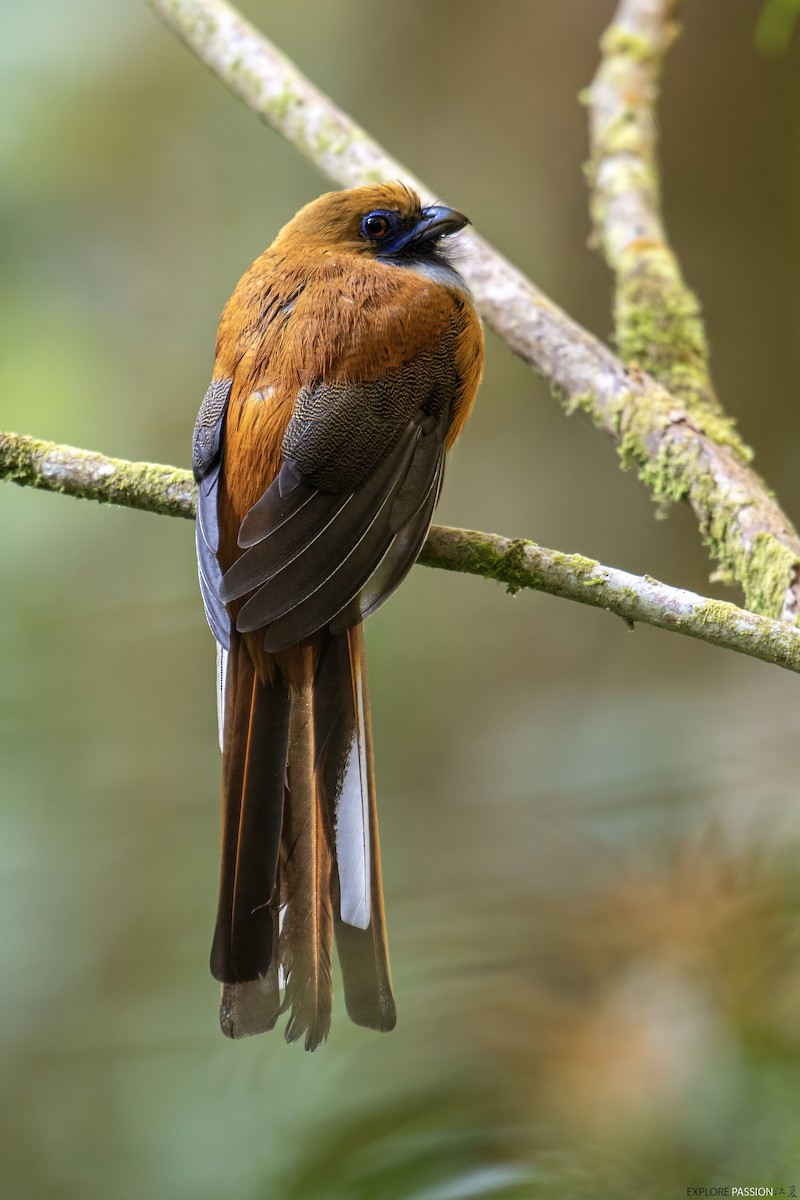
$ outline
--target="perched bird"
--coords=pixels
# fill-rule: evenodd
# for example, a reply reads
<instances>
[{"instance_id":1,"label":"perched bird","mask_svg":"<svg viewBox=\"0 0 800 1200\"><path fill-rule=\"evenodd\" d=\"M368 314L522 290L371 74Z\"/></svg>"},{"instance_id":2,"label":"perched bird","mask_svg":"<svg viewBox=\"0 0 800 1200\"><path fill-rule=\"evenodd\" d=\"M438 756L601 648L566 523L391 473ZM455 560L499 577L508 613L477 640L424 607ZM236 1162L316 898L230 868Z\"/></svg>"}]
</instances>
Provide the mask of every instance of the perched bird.
<instances>
[{"instance_id":1,"label":"perched bird","mask_svg":"<svg viewBox=\"0 0 800 1200\"><path fill-rule=\"evenodd\" d=\"M192 461L198 486L197 544L200 581L208 621L218 644L218 696L223 782L222 858L218 911L211 955L212 974L222 983L221 1026L234 1039L267 1030L288 1010L286 1038L314 1049L330 1030L332 943L335 935L348 1013L354 1022L383 1031L395 1026L382 894L369 703L361 622L402 582L422 547L442 483L444 457L468 418L482 372L484 338L469 293L442 246L442 238L463 228L468 218L445 206L424 207L416 193L397 182L326 194L302 209L246 272L224 309L218 333L213 378L196 421Z\"/></svg>"}]
</instances>

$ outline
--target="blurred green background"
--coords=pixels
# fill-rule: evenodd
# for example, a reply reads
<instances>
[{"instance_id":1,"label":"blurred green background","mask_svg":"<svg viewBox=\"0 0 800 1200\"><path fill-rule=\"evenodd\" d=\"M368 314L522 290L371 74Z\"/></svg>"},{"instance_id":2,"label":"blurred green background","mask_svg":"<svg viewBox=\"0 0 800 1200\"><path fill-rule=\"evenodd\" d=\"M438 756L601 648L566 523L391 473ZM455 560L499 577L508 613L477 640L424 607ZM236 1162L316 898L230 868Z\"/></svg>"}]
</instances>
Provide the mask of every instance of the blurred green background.
<instances>
[{"instance_id":1,"label":"blurred green background","mask_svg":"<svg viewBox=\"0 0 800 1200\"><path fill-rule=\"evenodd\" d=\"M381 1037L349 1025L338 995L330 1041L313 1056L273 1035L231 1045L217 1031L217 990L206 967L216 898L219 812L212 645L197 592L190 524L4 486L2 490L0 896L2 1106L0 1188L3 1198L275 1197L279 1200L457 1200L462 1197L680 1196L688 1186L800 1186L799 682L788 673L563 602L420 568L368 627L388 914L399 1015L397 1031ZM241 272L297 208L329 184L241 106L138 2L32 0L4 7L0 22L3 267L0 376L3 427L124 457L188 465L191 427L210 374L218 313ZM590 329L609 337L609 277L587 242L585 114L576 95L592 76L612 0L313 0L300 4L248 0L243 9L297 64ZM798 40L771 56L755 0L707 0L686 6L684 35L669 57L662 111L666 217L688 277L704 301L718 388L790 515L800 519L798 318L800 117ZM652 500L583 417L566 420L545 387L490 334L486 375L475 414L450 463L439 520L533 539L719 596L689 511L658 521Z\"/></svg>"}]
</instances>

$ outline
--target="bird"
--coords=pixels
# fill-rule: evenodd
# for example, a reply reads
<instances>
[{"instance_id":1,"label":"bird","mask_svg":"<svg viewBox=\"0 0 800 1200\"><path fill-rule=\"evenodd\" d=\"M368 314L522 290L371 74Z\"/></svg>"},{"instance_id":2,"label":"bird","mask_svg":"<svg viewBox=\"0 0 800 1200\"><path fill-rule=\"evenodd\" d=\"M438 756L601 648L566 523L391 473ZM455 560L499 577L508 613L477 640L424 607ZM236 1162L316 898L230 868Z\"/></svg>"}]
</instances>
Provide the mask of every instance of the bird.
<instances>
[{"instance_id":1,"label":"bird","mask_svg":"<svg viewBox=\"0 0 800 1200\"><path fill-rule=\"evenodd\" d=\"M445 457L467 421L483 370L483 330L470 293L450 258L448 239L469 223L464 215L442 204L425 206L416 192L398 181L326 193L300 209L244 274L220 316L212 378L193 429L192 462L198 490L196 536L200 586L207 620L217 642L217 695L222 765L223 808L219 897L211 955L211 974L221 983L220 1026L227 1037L240 1038L272 1029L286 1013L285 1038L315 1049L329 1034L332 1006L332 956L336 943L347 1013L354 1023L384 1032L396 1025L380 867L371 721L362 623L401 583L422 549L441 489Z\"/></svg>"}]
</instances>

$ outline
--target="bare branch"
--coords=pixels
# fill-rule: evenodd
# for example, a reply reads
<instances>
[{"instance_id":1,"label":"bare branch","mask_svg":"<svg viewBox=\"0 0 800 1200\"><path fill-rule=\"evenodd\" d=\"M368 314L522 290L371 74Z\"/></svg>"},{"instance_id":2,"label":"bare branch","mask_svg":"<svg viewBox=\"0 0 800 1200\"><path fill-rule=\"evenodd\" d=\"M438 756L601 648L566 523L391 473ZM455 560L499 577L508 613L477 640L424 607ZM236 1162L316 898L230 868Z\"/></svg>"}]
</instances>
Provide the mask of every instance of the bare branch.
<instances>
[{"instance_id":1,"label":"bare branch","mask_svg":"<svg viewBox=\"0 0 800 1200\"><path fill-rule=\"evenodd\" d=\"M699 639L800 673L800 629L645 577L638 577L581 556L548 549L524 540L513 540L489 533L433 526L419 561L423 565L476 575L505 584L511 593L528 588L608 610L629 623L641 622ZM134 463L63 445L58 445L11 433L0 433L0 479L74 496L172 516L194 518L195 488L190 472L165 465Z\"/></svg>"},{"instance_id":2,"label":"bare branch","mask_svg":"<svg viewBox=\"0 0 800 1200\"><path fill-rule=\"evenodd\" d=\"M477 235L465 234L461 267L484 317L513 350L550 381L570 411L583 409L598 427L616 438L624 463L636 465L642 478L660 498L689 500L697 514L703 536L726 578L742 586L749 608L794 621L800 590L800 539L762 481L748 465L750 453L727 420L712 406L702 413L656 383L639 367L628 368L593 336L577 324ZM340 185L348 186L401 177L428 198L435 194L395 160L315 87L225 0L148 0L151 6L197 56L263 120L290 141Z\"/></svg>"}]
</instances>

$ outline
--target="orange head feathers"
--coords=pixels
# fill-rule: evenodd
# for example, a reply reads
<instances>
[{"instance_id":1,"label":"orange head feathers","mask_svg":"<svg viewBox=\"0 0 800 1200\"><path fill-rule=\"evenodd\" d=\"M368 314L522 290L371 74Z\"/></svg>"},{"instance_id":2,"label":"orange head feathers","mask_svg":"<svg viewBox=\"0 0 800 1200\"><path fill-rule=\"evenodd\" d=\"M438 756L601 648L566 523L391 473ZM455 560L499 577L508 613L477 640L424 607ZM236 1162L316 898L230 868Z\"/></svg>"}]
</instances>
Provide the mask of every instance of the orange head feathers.
<instances>
[{"instance_id":1,"label":"orange head feathers","mask_svg":"<svg viewBox=\"0 0 800 1200\"><path fill-rule=\"evenodd\" d=\"M193 458L199 493L197 539L200 581L208 619L218 643L220 732L223 749L223 842L219 903L211 969L222 984L222 1030L234 1038L272 1028L280 1012L290 1011L286 1034L313 1049L327 1034L330 1021L332 940L336 938L348 1012L356 1023L387 1030L395 1020L384 925L370 720L361 622L390 596L416 560L428 530L443 479L445 454L464 425L475 397L483 362L483 334L469 294L441 241L468 223L460 213L442 206L424 207L415 192L397 182L326 194L300 210L246 272L223 311L213 377L195 427Z\"/></svg>"},{"instance_id":2,"label":"orange head feathers","mask_svg":"<svg viewBox=\"0 0 800 1200\"><path fill-rule=\"evenodd\" d=\"M400 182L366 186L346 191L327 193L305 206L279 233L271 248L285 254L329 253L343 251L366 258L410 257L413 253L429 255L438 252L438 239L446 234L456 232L468 223L468 219L454 210L439 206L424 207L418 194Z\"/></svg>"}]
</instances>

